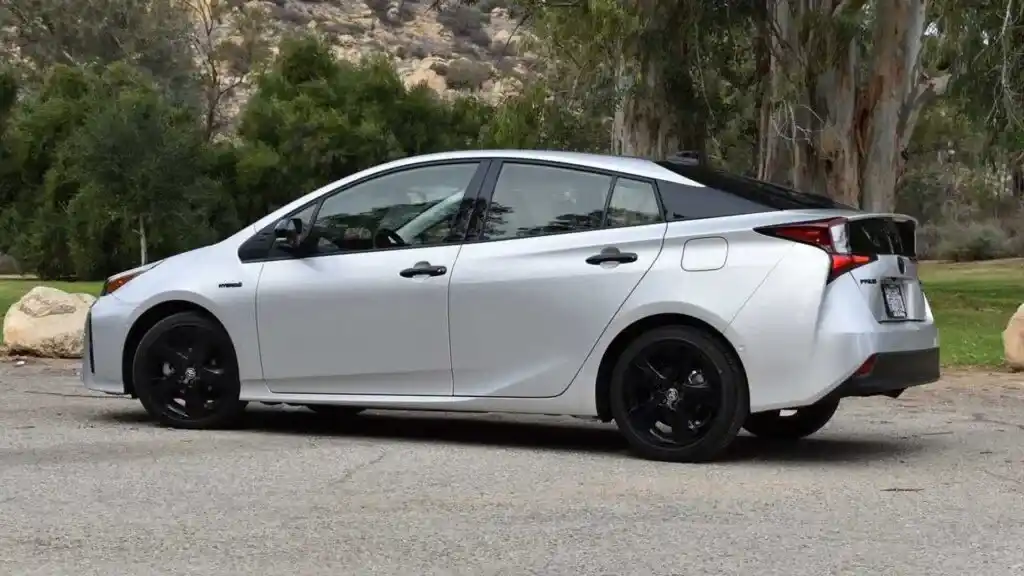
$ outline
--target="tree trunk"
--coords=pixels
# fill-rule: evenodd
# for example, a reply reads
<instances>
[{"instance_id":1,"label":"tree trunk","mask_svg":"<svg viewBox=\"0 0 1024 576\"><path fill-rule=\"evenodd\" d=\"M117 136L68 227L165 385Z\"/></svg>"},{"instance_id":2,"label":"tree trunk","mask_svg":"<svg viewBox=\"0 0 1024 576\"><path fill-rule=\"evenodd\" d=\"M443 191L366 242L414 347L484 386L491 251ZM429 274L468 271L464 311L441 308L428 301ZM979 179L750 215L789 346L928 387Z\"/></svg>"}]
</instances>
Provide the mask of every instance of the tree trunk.
<instances>
[{"instance_id":1,"label":"tree trunk","mask_svg":"<svg viewBox=\"0 0 1024 576\"><path fill-rule=\"evenodd\" d=\"M624 57L619 66L619 87L623 94L619 99L614 116L612 132L612 154L656 159L663 159L681 149L680 142L675 130L677 124L676 111L670 100L660 93L664 82L658 66L651 62L644 65L628 63Z\"/></svg>"},{"instance_id":2,"label":"tree trunk","mask_svg":"<svg viewBox=\"0 0 1024 576\"><path fill-rule=\"evenodd\" d=\"M886 212L894 210L896 182L903 166L902 152L908 146L913 127L901 127L901 121L905 124L911 121L910 115L914 116L914 124L920 106L908 102L917 85L927 0L881 0L876 3L876 23L873 38L873 56L861 106L864 122L862 129L865 145L862 173L861 208L877 212Z\"/></svg>"},{"instance_id":3,"label":"tree trunk","mask_svg":"<svg viewBox=\"0 0 1024 576\"><path fill-rule=\"evenodd\" d=\"M863 11L869 0L769 0L773 20L772 80L786 79L784 86L774 86L773 101L787 100L790 130L780 134L780 107L776 104L774 115L769 117L762 107L761 138L784 140L766 145L768 150L779 150L788 138L792 185L803 191L825 194L841 202L870 211L887 212L894 210L896 186L905 166L904 156L922 107L933 97L944 92L950 76L931 78L921 71L920 59L928 0L874 0L872 10L873 35L870 53L861 62L856 41L842 32L841 27L827 24L829 18L850 17L849 11ZM759 173L770 174L771 154L762 154ZM774 130L767 137L763 130Z\"/></svg>"},{"instance_id":4,"label":"tree trunk","mask_svg":"<svg viewBox=\"0 0 1024 576\"><path fill-rule=\"evenodd\" d=\"M146 265L148 262L148 250L146 230L144 220L141 215L138 220L139 226L139 238L140 260L140 265Z\"/></svg>"},{"instance_id":5,"label":"tree trunk","mask_svg":"<svg viewBox=\"0 0 1024 576\"><path fill-rule=\"evenodd\" d=\"M764 0L758 3L757 26L758 31L756 76L759 83L759 108L757 154L757 178L764 180L787 185L791 179L787 175L791 163L787 158L787 140L780 135L782 117L777 111L777 104L782 78L778 59L772 55L782 48L780 42L773 33L774 12L776 8L774 0Z\"/></svg>"}]
</instances>

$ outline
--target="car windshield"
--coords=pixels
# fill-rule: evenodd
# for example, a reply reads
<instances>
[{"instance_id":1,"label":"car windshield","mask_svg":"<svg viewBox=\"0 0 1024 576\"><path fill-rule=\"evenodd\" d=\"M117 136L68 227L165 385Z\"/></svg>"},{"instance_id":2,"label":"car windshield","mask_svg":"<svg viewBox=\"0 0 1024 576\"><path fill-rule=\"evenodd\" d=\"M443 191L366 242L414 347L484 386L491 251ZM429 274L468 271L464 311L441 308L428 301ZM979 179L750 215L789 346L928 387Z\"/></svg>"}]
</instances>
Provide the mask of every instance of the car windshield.
<instances>
[{"instance_id":1,"label":"car windshield","mask_svg":"<svg viewBox=\"0 0 1024 576\"><path fill-rule=\"evenodd\" d=\"M692 165L669 161L663 161L656 164L679 175L702 184L778 210L797 209L827 209L856 210L856 208L840 203L825 196L802 192L769 182L720 171L704 166Z\"/></svg>"}]
</instances>

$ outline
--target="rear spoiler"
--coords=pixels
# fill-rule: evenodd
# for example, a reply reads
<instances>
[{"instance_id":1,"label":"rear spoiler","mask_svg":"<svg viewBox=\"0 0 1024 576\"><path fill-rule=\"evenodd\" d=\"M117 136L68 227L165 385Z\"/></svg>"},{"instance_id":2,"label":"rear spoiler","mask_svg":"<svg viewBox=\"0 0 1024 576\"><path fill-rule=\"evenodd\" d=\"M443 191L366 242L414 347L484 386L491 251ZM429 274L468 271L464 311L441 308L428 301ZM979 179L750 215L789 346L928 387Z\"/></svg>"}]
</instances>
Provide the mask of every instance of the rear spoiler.
<instances>
[{"instance_id":1,"label":"rear spoiler","mask_svg":"<svg viewBox=\"0 0 1024 576\"><path fill-rule=\"evenodd\" d=\"M913 223L916 227L919 225L919 221L915 218L906 214L892 213L880 213L859 212L843 216L849 221L854 221L870 219L887 219L899 222L904 222Z\"/></svg>"}]
</instances>

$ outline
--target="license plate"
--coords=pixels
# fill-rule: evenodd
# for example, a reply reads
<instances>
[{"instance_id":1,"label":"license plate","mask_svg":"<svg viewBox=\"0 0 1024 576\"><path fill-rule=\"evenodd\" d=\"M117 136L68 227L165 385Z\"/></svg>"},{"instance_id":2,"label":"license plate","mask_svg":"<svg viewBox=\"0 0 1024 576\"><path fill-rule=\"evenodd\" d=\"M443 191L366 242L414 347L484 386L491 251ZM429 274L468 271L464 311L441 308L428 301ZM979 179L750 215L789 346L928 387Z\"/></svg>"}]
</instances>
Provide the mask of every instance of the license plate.
<instances>
[{"instance_id":1,"label":"license plate","mask_svg":"<svg viewBox=\"0 0 1024 576\"><path fill-rule=\"evenodd\" d=\"M886 312L890 318L899 319L903 319L907 318L907 312L903 293L899 284L884 284L882 288Z\"/></svg>"}]
</instances>

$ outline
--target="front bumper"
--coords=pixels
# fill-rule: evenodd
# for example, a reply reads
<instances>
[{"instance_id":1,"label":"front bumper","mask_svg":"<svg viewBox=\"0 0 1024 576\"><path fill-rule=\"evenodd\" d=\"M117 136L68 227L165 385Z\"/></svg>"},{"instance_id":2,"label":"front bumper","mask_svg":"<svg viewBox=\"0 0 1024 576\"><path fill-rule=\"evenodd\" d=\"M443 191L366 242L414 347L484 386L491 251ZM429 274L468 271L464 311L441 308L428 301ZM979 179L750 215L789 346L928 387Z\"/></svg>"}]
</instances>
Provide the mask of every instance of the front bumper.
<instances>
[{"instance_id":1,"label":"front bumper","mask_svg":"<svg viewBox=\"0 0 1024 576\"><path fill-rule=\"evenodd\" d=\"M940 366L939 347L926 349L906 351L879 353L874 356L874 363L868 373L850 377L828 395L833 399L848 397L860 397L882 395L897 397L907 388L936 382L940 377Z\"/></svg>"},{"instance_id":2,"label":"front bumper","mask_svg":"<svg viewBox=\"0 0 1024 576\"><path fill-rule=\"evenodd\" d=\"M84 333L81 373L82 381L86 388L111 394L126 394L122 373L122 351L132 306L109 296L104 296L97 300L87 314Z\"/></svg>"}]
</instances>

